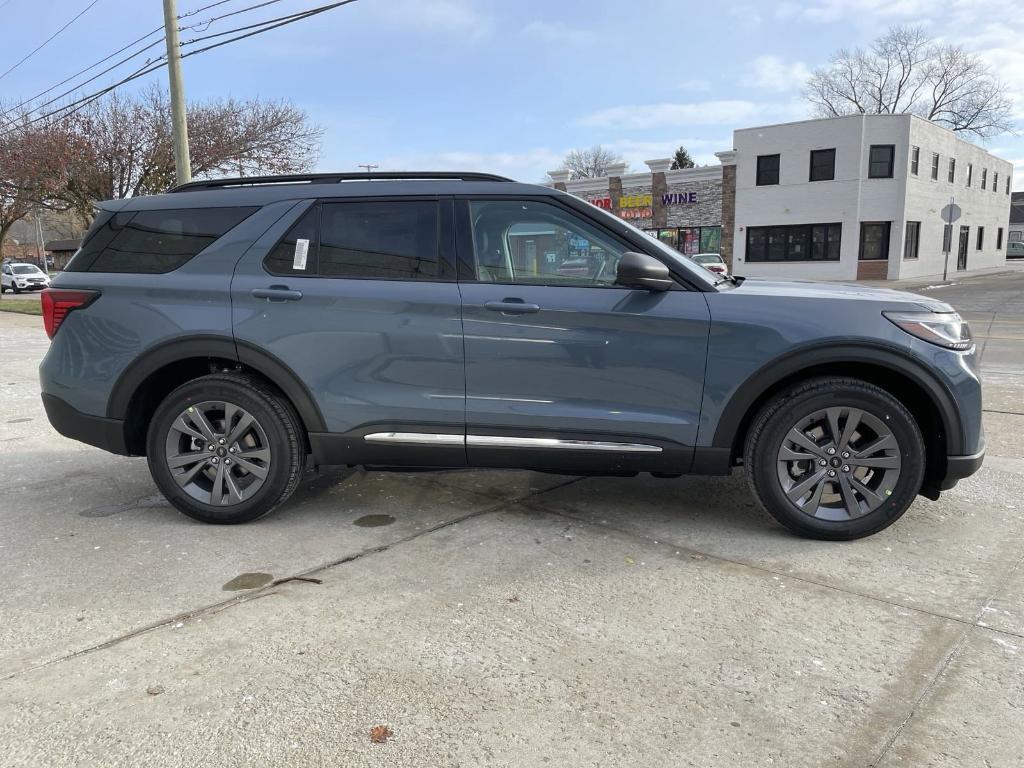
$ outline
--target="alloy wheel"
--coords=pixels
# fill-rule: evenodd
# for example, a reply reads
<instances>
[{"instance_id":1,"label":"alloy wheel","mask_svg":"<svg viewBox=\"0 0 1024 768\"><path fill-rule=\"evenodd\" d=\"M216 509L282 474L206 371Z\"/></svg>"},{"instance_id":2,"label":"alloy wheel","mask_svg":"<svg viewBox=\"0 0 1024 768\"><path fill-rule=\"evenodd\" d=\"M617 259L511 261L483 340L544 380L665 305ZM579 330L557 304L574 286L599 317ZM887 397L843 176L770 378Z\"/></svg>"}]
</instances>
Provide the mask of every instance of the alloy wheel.
<instances>
[{"instance_id":1,"label":"alloy wheel","mask_svg":"<svg viewBox=\"0 0 1024 768\"><path fill-rule=\"evenodd\" d=\"M900 446L895 435L883 420L865 410L851 407L832 407L819 410L801 419L785 435L777 455L777 475L784 494L803 513L823 520L840 521L862 517L878 509L891 496L900 476L901 464Z\"/></svg>"},{"instance_id":2,"label":"alloy wheel","mask_svg":"<svg viewBox=\"0 0 1024 768\"><path fill-rule=\"evenodd\" d=\"M165 458L169 472L178 485L196 500L214 506L229 506L241 503L255 495L267 480L271 463L271 450L265 431L253 415L237 405L223 401L206 401L187 407L172 423L165 442Z\"/></svg>"}]
</instances>

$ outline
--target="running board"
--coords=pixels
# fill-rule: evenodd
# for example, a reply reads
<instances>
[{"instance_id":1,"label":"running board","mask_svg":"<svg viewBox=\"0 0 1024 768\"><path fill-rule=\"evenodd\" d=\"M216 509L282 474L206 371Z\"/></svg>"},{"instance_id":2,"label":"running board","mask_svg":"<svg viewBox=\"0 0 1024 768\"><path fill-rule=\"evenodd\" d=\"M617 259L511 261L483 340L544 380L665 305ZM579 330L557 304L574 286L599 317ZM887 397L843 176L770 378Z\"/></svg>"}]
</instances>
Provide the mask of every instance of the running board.
<instances>
[{"instance_id":1,"label":"running board","mask_svg":"<svg viewBox=\"0 0 1024 768\"><path fill-rule=\"evenodd\" d=\"M586 451L629 453L660 453L664 450L659 446L647 444L532 437L516 437L485 435L470 435L400 432L382 432L365 435L364 440L373 443L403 444L410 445L463 445L475 447Z\"/></svg>"}]
</instances>

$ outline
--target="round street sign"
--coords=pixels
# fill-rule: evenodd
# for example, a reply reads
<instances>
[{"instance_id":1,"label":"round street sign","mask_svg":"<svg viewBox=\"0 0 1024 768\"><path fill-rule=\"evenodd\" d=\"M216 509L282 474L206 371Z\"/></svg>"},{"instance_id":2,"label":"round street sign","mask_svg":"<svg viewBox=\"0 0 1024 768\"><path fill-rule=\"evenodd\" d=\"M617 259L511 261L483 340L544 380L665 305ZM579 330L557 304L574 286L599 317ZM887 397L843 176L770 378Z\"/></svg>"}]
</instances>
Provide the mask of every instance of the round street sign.
<instances>
[{"instance_id":1,"label":"round street sign","mask_svg":"<svg viewBox=\"0 0 1024 768\"><path fill-rule=\"evenodd\" d=\"M962 212L961 207L954 203L950 203L943 207L941 211L941 217L943 222L950 223L957 221L961 216Z\"/></svg>"}]
</instances>

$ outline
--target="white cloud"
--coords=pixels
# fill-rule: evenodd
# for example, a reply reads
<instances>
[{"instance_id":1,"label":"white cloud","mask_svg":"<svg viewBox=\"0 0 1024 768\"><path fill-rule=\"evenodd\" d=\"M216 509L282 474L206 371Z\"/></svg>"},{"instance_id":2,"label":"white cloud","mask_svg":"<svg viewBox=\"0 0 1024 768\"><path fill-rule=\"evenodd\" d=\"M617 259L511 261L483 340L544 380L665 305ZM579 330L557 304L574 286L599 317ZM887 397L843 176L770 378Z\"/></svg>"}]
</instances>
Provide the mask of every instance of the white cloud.
<instances>
[{"instance_id":1,"label":"white cloud","mask_svg":"<svg viewBox=\"0 0 1024 768\"><path fill-rule=\"evenodd\" d=\"M811 70L804 62L789 60L779 56L769 55L762 55L754 59L749 65L745 76L740 82L744 85L750 85L758 88L782 92L786 91L799 90L811 75Z\"/></svg>"},{"instance_id":2,"label":"white cloud","mask_svg":"<svg viewBox=\"0 0 1024 768\"><path fill-rule=\"evenodd\" d=\"M592 43L597 39L595 34L590 30L580 28L556 21L535 20L526 25L522 30L522 34L538 41L555 45L582 45Z\"/></svg>"},{"instance_id":3,"label":"white cloud","mask_svg":"<svg viewBox=\"0 0 1024 768\"><path fill-rule=\"evenodd\" d=\"M766 122L774 120L795 119L806 114L806 105L798 103L780 103L766 104L743 100L712 100L700 102L680 103L664 103L641 105L625 105L599 110L583 117L580 123L589 127L625 130L648 130L655 128L671 126L720 125L732 128L750 125L751 121Z\"/></svg>"},{"instance_id":4,"label":"white cloud","mask_svg":"<svg viewBox=\"0 0 1024 768\"><path fill-rule=\"evenodd\" d=\"M480 40L491 36L494 30L494 20L480 11L479 4L466 0L387 0L365 6L381 17L386 24L399 25L430 32L441 32L472 41Z\"/></svg>"}]
</instances>

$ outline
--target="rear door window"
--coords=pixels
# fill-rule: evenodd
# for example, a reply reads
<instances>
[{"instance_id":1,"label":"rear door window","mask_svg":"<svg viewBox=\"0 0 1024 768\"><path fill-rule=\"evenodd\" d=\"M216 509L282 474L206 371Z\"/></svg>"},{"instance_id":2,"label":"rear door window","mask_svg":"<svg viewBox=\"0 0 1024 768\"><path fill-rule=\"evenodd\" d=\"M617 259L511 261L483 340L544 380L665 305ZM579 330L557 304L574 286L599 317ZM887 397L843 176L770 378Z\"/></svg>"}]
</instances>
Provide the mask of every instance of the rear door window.
<instances>
[{"instance_id":1,"label":"rear door window","mask_svg":"<svg viewBox=\"0 0 1024 768\"><path fill-rule=\"evenodd\" d=\"M319 276L324 277L417 280L434 280L438 278L438 205L431 201L381 201L373 202L322 203L319 251Z\"/></svg>"},{"instance_id":2,"label":"rear door window","mask_svg":"<svg viewBox=\"0 0 1024 768\"><path fill-rule=\"evenodd\" d=\"M283 276L316 276L328 278L412 280L440 280L438 204L434 201L406 200L382 200L378 201L323 202L313 206L292 227L264 259L264 268L272 274Z\"/></svg>"},{"instance_id":3,"label":"rear door window","mask_svg":"<svg viewBox=\"0 0 1024 768\"><path fill-rule=\"evenodd\" d=\"M95 229L87 238L81 249L68 266L68 271L157 274L169 272L179 268L256 211L257 207L174 209L116 213Z\"/></svg>"}]
</instances>

